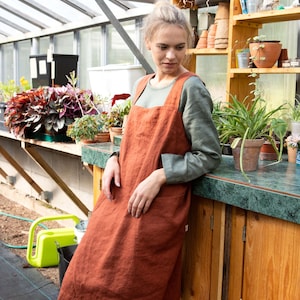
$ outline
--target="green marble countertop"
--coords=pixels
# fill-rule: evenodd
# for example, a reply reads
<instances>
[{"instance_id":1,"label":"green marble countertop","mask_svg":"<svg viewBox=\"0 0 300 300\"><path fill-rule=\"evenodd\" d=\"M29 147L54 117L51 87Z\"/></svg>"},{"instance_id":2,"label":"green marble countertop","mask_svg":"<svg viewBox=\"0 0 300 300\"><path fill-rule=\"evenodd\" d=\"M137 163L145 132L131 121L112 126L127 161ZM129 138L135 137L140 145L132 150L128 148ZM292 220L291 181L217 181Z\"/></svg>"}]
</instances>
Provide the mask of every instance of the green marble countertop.
<instances>
[{"instance_id":1,"label":"green marble countertop","mask_svg":"<svg viewBox=\"0 0 300 300\"><path fill-rule=\"evenodd\" d=\"M289 163L285 160L280 163L270 165L270 162L260 161L258 170L254 172L248 172L247 175L250 179L250 183L243 177L242 173L234 169L233 158L230 156L223 156L221 164L215 171L204 176L198 179L193 182L193 194L199 196L218 201L252 211L300 224L300 165L293 164ZM90 144L82 147L82 161L104 168L105 164L111 153L120 149L111 143L102 143L100 144Z\"/></svg>"}]
</instances>

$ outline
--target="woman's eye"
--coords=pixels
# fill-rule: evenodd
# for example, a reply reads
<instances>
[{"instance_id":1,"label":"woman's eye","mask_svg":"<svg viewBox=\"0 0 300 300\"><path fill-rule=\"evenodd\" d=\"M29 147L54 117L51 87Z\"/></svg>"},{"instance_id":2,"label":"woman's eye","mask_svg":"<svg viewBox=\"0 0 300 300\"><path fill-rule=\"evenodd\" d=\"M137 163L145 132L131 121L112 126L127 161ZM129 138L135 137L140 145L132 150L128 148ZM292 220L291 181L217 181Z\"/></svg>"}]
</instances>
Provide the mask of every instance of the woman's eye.
<instances>
[{"instance_id":1,"label":"woman's eye","mask_svg":"<svg viewBox=\"0 0 300 300\"><path fill-rule=\"evenodd\" d=\"M166 50L167 48L167 46L165 45L159 45L158 47L162 50Z\"/></svg>"},{"instance_id":2,"label":"woman's eye","mask_svg":"<svg viewBox=\"0 0 300 300\"><path fill-rule=\"evenodd\" d=\"M180 46L176 46L177 51L178 50L181 50L185 48L185 45L178 45Z\"/></svg>"}]
</instances>

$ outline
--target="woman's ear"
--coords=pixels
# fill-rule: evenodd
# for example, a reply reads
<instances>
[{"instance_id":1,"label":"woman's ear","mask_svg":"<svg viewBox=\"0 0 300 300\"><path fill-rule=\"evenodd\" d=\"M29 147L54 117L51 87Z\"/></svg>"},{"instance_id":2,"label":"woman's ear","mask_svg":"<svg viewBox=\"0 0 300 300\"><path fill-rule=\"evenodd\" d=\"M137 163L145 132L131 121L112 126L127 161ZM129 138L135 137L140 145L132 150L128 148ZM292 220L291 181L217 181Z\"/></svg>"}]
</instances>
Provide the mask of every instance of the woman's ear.
<instances>
[{"instance_id":1,"label":"woman's ear","mask_svg":"<svg viewBox=\"0 0 300 300\"><path fill-rule=\"evenodd\" d=\"M151 50L151 43L148 38L147 40L146 38L145 43L147 50Z\"/></svg>"}]
</instances>

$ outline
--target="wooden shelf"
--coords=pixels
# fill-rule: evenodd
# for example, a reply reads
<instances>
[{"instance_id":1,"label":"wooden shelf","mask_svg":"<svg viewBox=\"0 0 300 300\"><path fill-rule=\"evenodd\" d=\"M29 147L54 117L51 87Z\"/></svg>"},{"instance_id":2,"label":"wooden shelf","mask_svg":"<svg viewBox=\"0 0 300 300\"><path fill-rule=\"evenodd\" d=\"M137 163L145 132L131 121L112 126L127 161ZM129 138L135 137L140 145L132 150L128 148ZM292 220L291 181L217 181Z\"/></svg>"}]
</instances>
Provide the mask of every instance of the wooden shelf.
<instances>
[{"instance_id":1,"label":"wooden shelf","mask_svg":"<svg viewBox=\"0 0 300 300\"><path fill-rule=\"evenodd\" d=\"M300 68L279 68L276 67L272 68L234 68L230 69L230 73L233 74L249 74L253 73L260 74L299 74L300 72Z\"/></svg>"},{"instance_id":2,"label":"wooden shelf","mask_svg":"<svg viewBox=\"0 0 300 300\"><path fill-rule=\"evenodd\" d=\"M187 54L202 55L226 55L228 54L228 50L226 49L219 49L209 48L199 49L193 48L195 49L189 49L187 50Z\"/></svg>"},{"instance_id":3,"label":"wooden shelf","mask_svg":"<svg viewBox=\"0 0 300 300\"><path fill-rule=\"evenodd\" d=\"M289 9L279 10L275 10L265 11L249 14L242 14L234 15L233 18L233 24L236 25L242 24L244 22L251 22L260 24L271 23L289 21L299 20L300 10L300 8L287 8Z\"/></svg>"}]
</instances>

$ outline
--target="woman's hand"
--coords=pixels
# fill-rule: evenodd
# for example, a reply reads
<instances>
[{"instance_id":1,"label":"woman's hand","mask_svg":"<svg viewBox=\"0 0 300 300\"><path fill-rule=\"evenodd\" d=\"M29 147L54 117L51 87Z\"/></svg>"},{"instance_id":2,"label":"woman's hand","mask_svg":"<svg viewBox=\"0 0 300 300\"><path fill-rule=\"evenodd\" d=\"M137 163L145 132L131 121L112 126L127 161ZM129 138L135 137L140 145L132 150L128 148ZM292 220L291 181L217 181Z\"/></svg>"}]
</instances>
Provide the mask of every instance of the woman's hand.
<instances>
[{"instance_id":1,"label":"woman's hand","mask_svg":"<svg viewBox=\"0 0 300 300\"><path fill-rule=\"evenodd\" d=\"M161 187L166 181L165 173L163 169L156 170L138 185L131 196L128 203L128 213L137 218L143 213L144 215L148 211L153 201L159 192Z\"/></svg>"},{"instance_id":2,"label":"woman's hand","mask_svg":"<svg viewBox=\"0 0 300 300\"><path fill-rule=\"evenodd\" d=\"M120 187L120 168L117 155L114 155L109 158L106 165L103 175L102 180L102 189L106 197L112 201L113 197L111 193L111 185L114 180L114 184L118 187Z\"/></svg>"}]
</instances>

